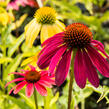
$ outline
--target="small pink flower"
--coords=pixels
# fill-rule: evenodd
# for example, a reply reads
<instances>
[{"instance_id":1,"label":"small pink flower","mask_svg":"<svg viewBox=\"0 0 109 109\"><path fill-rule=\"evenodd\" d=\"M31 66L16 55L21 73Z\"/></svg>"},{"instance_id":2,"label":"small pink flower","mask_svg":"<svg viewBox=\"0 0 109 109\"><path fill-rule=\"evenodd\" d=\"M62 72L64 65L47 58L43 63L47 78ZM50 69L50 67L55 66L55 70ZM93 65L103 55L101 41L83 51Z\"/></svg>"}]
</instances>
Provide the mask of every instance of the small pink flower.
<instances>
[{"instance_id":1,"label":"small pink flower","mask_svg":"<svg viewBox=\"0 0 109 109\"><path fill-rule=\"evenodd\" d=\"M10 2L9 1L7 8L8 9L19 10L19 6L21 6L25 7L27 5L32 7L36 7L37 6L37 2L36 4L35 0L15 0Z\"/></svg>"},{"instance_id":2,"label":"small pink flower","mask_svg":"<svg viewBox=\"0 0 109 109\"><path fill-rule=\"evenodd\" d=\"M26 73L14 72L10 73L12 74L16 74L22 76L22 77L15 79L7 83L5 87L6 87L11 83L19 81L21 82L19 83L10 90L9 95L14 89L14 92L12 93L17 94L26 84L26 96L29 97L33 94L34 90L34 86L35 88L39 93L40 94L43 96L47 96L47 91L45 87L47 87L51 88L53 83L54 84L55 84L54 77L54 76L49 77L48 75L48 71L36 71L35 67L34 67L31 65L28 66L32 69L28 70L21 70Z\"/></svg>"},{"instance_id":3,"label":"small pink flower","mask_svg":"<svg viewBox=\"0 0 109 109\"><path fill-rule=\"evenodd\" d=\"M98 75L96 69L97 68L98 70L103 76L108 77L109 77L109 64L107 60L97 51L99 51L103 54L109 59L109 56L105 53L104 48L104 47L101 42L97 41L98 40L93 40L93 36L91 31L90 31L88 27L83 24L79 23L74 23L66 27L65 31L57 34L45 41L42 45L44 47L40 53L40 55L37 65L38 63L39 68L43 69L49 66L49 71L50 75L54 74L55 72L55 81L58 86L60 86L64 81L69 71L71 59L71 54L74 49L76 49L77 50L74 62L74 74L76 82L80 88L84 88L86 84L86 80L88 79L91 84L96 87L100 86L99 85L99 80Z\"/></svg>"}]
</instances>

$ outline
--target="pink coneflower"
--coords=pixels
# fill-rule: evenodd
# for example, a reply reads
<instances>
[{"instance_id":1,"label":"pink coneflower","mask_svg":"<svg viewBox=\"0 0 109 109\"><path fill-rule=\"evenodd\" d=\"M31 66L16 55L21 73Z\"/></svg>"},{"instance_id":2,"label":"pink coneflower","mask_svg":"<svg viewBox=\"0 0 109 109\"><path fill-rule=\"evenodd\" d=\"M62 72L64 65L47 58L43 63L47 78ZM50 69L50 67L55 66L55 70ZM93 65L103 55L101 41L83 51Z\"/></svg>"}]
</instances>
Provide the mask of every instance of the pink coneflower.
<instances>
[{"instance_id":1,"label":"pink coneflower","mask_svg":"<svg viewBox=\"0 0 109 109\"><path fill-rule=\"evenodd\" d=\"M35 88L39 93L40 94L43 96L47 96L47 91L45 87L50 87L51 89L52 84L55 84L54 77L54 76L49 77L48 75L48 71L36 71L35 67L34 67L31 65L28 66L32 69L28 70L21 70L26 73L14 72L10 73L12 74L16 74L22 76L22 77L15 79L7 83L5 87L6 87L11 83L20 81L19 83L10 90L9 95L14 89L14 92L12 93L17 94L26 84L27 86L26 85L26 90L25 93L26 91L26 96L29 97L33 94L34 90L34 86Z\"/></svg>"},{"instance_id":2,"label":"pink coneflower","mask_svg":"<svg viewBox=\"0 0 109 109\"><path fill-rule=\"evenodd\" d=\"M19 10L19 6L21 6L26 7L24 6L28 5L32 7L36 7L37 5L37 4L35 0L14 0L10 2L9 2L7 6L7 9Z\"/></svg>"},{"instance_id":3,"label":"pink coneflower","mask_svg":"<svg viewBox=\"0 0 109 109\"><path fill-rule=\"evenodd\" d=\"M109 58L107 54L105 53L104 48L104 47L101 42L97 41L98 40L93 40L93 36L91 31L90 30L86 25L79 23L74 23L66 27L65 31L57 34L45 41L42 45L44 47L41 52L40 55L38 62L38 66L42 69L43 69L49 66L49 71L50 75L54 74L55 72L55 83L59 86L63 83L66 78L67 75L70 67L71 59L71 55L72 51L76 49L76 55L74 61L74 74L76 82L80 88L84 88L86 84L86 79L88 78L89 81L93 86L98 87L99 85L99 80L98 75L96 69L97 68L98 70L103 76L108 77L109 77L109 64L105 58L96 50L98 50L102 53L108 58Z\"/></svg>"}]
</instances>

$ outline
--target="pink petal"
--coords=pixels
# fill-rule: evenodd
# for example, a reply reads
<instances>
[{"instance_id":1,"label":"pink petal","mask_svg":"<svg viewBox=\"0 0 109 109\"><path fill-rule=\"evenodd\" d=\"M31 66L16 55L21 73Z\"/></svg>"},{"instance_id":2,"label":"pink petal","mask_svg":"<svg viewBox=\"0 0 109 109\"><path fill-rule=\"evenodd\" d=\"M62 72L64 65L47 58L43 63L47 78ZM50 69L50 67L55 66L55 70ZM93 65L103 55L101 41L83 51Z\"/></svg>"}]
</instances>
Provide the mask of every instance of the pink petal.
<instances>
[{"instance_id":1,"label":"pink petal","mask_svg":"<svg viewBox=\"0 0 109 109\"><path fill-rule=\"evenodd\" d=\"M20 71L27 73L29 70L27 70L21 69Z\"/></svg>"},{"instance_id":2,"label":"pink petal","mask_svg":"<svg viewBox=\"0 0 109 109\"><path fill-rule=\"evenodd\" d=\"M54 79L51 79L50 76L48 77L41 77L40 80L42 80L54 85L55 85L55 83Z\"/></svg>"},{"instance_id":3,"label":"pink petal","mask_svg":"<svg viewBox=\"0 0 109 109\"><path fill-rule=\"evenodd\" d=\"M101 53L103 53L109 60L109 57L104 50L104 47L102 43L96 40L93 40L91 43L91 45L98 49Z\"/></svg>"},{"instance_id":4,"label":"pink petal","mask_svg":"<svg viewBox=\"0 0 109 109\"><path fill-rule=\"evenodd\" d=\"M48 71L40 71L40 73L41 77L47 75L48 75Z\"/></svg>"},{"instance_id":5,"label":"pink petal","mask_svg":"<svg viewBox=\"0 0 109 109\"><path fill-rule=\"evenodd\" d=\"M104 45L100 42L96 40L92 40L91 43L94 44L96 45L94 46L100 46L100 48L104 49Z\"/></svg>"},{"instance_id":6,"label":"pink petal","mask_svg":"<svg viewBox=\"0 0 109 109\"><path fill-rule=\"evenodd\" d=\"M93 63L102 75L106 77L109 77L109 64L107 60L96 50L92 47L90 46L88 46L87 49L89 55L91 60L92 60Z\"/></svg>"},{"instance_id":7,"label":"pink petal","mask_svg":"<svg viewBox=\"0 0 109 109\"><path fill-rule=\"evenodd\" d=\"M85 67L83 61L83 56L81 51L80 50L79 48L78 50L75 57L74 64L74 74L76 82L80 88L84 88L86 83L86 74Z\"/></svg>"},{"instance_id":8,"label":"pink petal","mask_svg":"<svg viewBox=\"0 0 109 109\"><path fill-rule=\"evenodd\" d=\"M55 79L57 85L60 86L65 80L69 71L70 64L71 58L71 50L68 50L63 56L58 65L56 70L55 77L56 81Z\"/></svg>"},{"instance_id":9,"label":"pink petal","mask_svg":"<svg viewBox=\"0 0 109 109\"><path fill-rule=\"evenodd\" d=\"M23 73L16 72L12 72L7 75L13 74L22 75L20 76L25 76L25 74Z\"/></svg>"},{"instance_id":10,"label":"pink petal","mask_svg":"<svg viewBox=\"0 0 109 109\"><path fill-rule=\"evenodd\" d=\"M49 81L39 80L38 83L43 86L47 87L52 88L52 87L51 83L47 82Z\"/></svg>"},{"instance_id":11,"label":"pink petal","mask_svg":"<svg viewBox=\"0 0 109 109\"><path fill-rule=\"evenodd\" d=\"M56 52L57 52L59 48L57 48L52 50L48 53L43 53L39 58L37 64L40 69L44 69L44 68L48 67L49 63L50 63L51 59Z\"/></svg>"},{"instance_id":12,"label":"pink petal","mask_svg":"<svg viewBox=\"0 0 109 109\"><path fill-rule=\"evenodd\" d=\"M14 82L19 81L25 80L25 78L19 78L15 79L9 82L5 85L5 88L10 84Z\"/></svg>"},{"instance_id":13,"label":"pink petal","mask_svg":"<svg viewBox=\"0 0 109 109\"><path fill-rule=\"evenodd\" d=\"M44 46L45 45L58 38L58 39L63 37L63 33L65 32L60 32L62 33L59 33L50 38L43 42L42 46Z\"/></svg>"},{"instance_id":14,"label":"pink petal","mask_svg":"<svg viewBox=\"0 0 109 109\"><path fill-rule=\"evenodd\" d=\"M37 83L34 83L36 89L39 93L40 94L43 96L47 96L47 91L44 86L41 85Z\"/></svg>"},{"instance_id":15,"label":"pink petal","mask_svg":"<svg viewBox=\"0 0 109 109\"><path fill-rule=\"evenodd\" d=\"M97 88L99 85L99 80L98 75L95 68L88 55L84 49L83 51L83 56L84 62L85 66L84 64L86 70L86 74L88 78L88 79L92 84L93 85Z\"/></svg>"},{"instance_id":16,"label":"pink petal","mask_svg":"<svg viewBox=\"0 0 109 109\"><path fill-rule=\"evenodd\" d=\"M28 66L30 67L32 71L35 71L37 69L35 67L29 64Z\"/></svg>"},{"instance_id":17,"label":"pink petal","mask_svg":"<svg viewBox=\"0 0 109 109\"><path fill-rule=\"evenodd\" d=\"M56 53L51 60L49 67L49 73L52 74L54 72L55 68L61 57L66 50L68 48L65 47L63 47L59 49Z\"/></svg>"},{"instance_id":18,"label":"pink petal","mask_svg":"<svg viewBox=\"0 0 109 109\"><path fill-rule=\"evenodd\" d=\"M28 84L26 83L28 82L24 81L19 83L16 85L16 88L13 93L16 94L24 87L24 85Z\"/></svg>"},{"instance_id":19,"label":"pink petal","mask_svg":"<svg viewBox=\"0 0 109 109\"><path fill-rule=\"evenodd\" d=\"M26 91L26 96L29 97L33 94L34 90L33 83L28 83L25 91Z\"/></svg>"},{"instance_id":20,"label":"pink petal","mask_svg":"<svg viewBox=\"0 0 109 109\"><path fill-rule=\"evenodd\" d=\"M58 41L60 42L55 41L57 42L50 43L48 46L48 44L43 48L39 54L39 56L44 53L46 54L52 51L58 47L58 46L62 44L62 42Z\"/></svg>"},{"instance_id":21,"label":"pink petal","mask_svg":"<svg viewBox=\"0 0 109 109\"><path fill-rule=\"evenodd\" d=\"M10 95L14 89L14 87L15 89L17 85L13 87L9 92Z\"/></svg>"}]
</instances>

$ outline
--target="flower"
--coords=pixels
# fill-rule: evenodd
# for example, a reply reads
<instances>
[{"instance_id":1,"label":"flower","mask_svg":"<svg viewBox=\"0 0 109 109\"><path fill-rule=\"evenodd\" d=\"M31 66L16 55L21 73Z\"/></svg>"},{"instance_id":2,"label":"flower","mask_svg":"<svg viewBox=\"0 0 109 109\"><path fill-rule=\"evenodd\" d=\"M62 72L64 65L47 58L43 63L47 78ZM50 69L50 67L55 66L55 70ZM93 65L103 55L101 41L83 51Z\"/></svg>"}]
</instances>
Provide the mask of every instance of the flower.
<instances>
[{"instance_id":1,"label":"flower","mask_svg":"<svg viewBox=\"0 0 109 109\"><path fill-rule=\"evenodd\" d=\"M26 43L31 47L34 41L38 35L41 30L41 43L42 43L47 39L52 36L55 35L55 34L63 31L65 27L65 25L59 21L56 17L57 17L56 13L54 9L50 7L41 7L43 8L39 8L36 12L34 16L34 19L33 20L29 22L30 23L26 25L25 29Z\"/></svg>"},{"instance_id":2,"label":"flower","mask_svg":"<svg viewBox=\"0 0 109 109\"><path fill-rule=\"evenodd\" d=\"M37 5L35 1L36 0L15 0L10 2L9 2L7 6L7 10L11 9L15 10L19 10L19 7L20 5L24 7L24 6L28 5L32 7L35 7Z\"/></svg>"},{"instance_id":3,"label":"flower","mask_svg":"<svg viewBox=\"0 0 109 109\"><path fill-rule=\"evenodd\" d=\"M66 78L67 75L70 67L71 59L71 54L74 49L76 52L76 54L74 60L74 74L77 85L81 88L85 88L87 77L89 81L93 86L98 87L99 85L99 80L98 75L96 69L97 68L98 70L103 76L108 77L109 77L109 64L107 60L97 51L99 51L103 54L109 59L109 56L105 53L104 48L104 47L101 42L97 41L98 40L93 40L93 36L91 31L90 30L86 25L79 23L74 23L66 27L65 31L57 34L45 41L45 42L41 45L45 47L41 50L39 59L37 65L38 63L39 68L43 69L49 66L49 71L50 75L54 74L55 72L55 83L59 86L63 83Z\"/></svg>"},{"instance_id":4,"label":"flower","mask_svg":"<svg viewBox=\"0 0 109 109\"><path fill-rule=\"evenodd\" d=\"M9 95L14 89L14 92L12 93L17 94L26 84L27 86L26 85L26 90L25 93L26 91L26 96L29 97L33 94L34 90L34 86L35 88L39 93L40 94L43 96L47 96L47 91L45 87L50 87L51 89L51 84L54 84L54 76L49 77L48 75L48 71L36 71L35 66L34 68L31 64L30 66L29 64L30 70L24 70L22 69L23 72L25 72L25 73L15 72L10 73L12 74L16 74L22 76L22 77L15 79L7 83L5 87L6 87L11 83L20 81L19 83L10 90Z\"/></svg>"}]
</instances>

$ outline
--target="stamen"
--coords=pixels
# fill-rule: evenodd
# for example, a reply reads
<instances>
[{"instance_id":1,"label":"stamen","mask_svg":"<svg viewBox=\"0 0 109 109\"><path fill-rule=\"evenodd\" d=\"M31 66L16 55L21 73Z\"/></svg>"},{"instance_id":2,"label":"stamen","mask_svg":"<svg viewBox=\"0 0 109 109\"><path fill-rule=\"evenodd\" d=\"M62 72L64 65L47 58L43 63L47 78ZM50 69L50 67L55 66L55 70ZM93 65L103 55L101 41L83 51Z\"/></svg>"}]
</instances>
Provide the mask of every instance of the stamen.
<instances>
[{"instance_id":1,"label":"stamen","mask_svg":"<svg viewBox=\"0 0 109 109\"><path fill-rule=\"evenodd\" d=\"M34 16L36 19L38 23L45 24L53 24L56 20L56 13L54 9L50 7L43 7L39 9L38 9L35 14Z\"/></svg>"},{"instance_id":2,"label":"stamen","mask_svg":"<svg viewBox=\"0 0 109 109\"><path fill-rule=\"evenodd\" d=\"M25 74L25 79L27 82L31 82L32 83L37 82L40 78L40 72L34 71L30 71Z\"/></svg>"},{"instance_id":3,"label":"stamen","mask_svg":"<svg viewBox=\"0 0 109 109\"><path fill-rule=\"evenodd\" d=\"M63 39L67 46L71 48L71 47L76 48L82 48L89 44L91 40L93 37L92 33L89 28L85 25L80 23L74 23L66 27L64 34L64 38Z\"/></svg>"}]
</instances>

